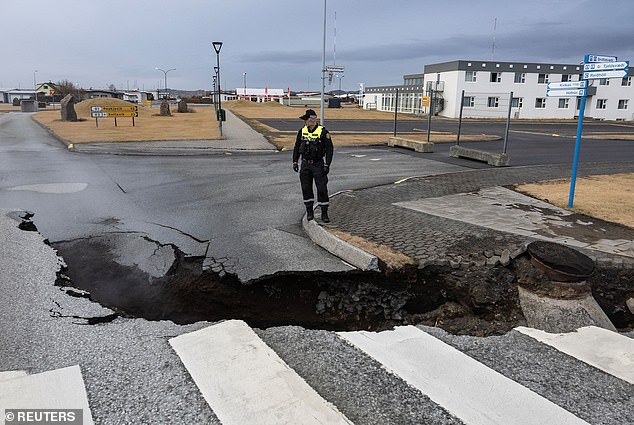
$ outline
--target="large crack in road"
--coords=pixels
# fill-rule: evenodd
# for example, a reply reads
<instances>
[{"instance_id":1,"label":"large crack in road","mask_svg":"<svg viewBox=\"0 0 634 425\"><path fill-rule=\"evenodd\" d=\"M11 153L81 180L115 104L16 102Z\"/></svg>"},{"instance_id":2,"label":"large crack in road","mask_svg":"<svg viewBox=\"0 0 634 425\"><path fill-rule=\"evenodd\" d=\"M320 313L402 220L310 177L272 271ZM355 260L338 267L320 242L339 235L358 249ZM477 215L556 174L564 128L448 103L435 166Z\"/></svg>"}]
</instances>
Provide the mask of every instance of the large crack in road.
<instances>
[{"instance_id":1,"label":"large crack in road","mask_svg":"<svg viewBox=\"0 0 634 425\"><path fill-rule=\"evenodd\" d=\"M287 325L295 325L307 328L333 330L381 330L404 324L422 324L441 327L454 334L488 335L504 333L517 326L526 324L519 301L518 281L528 276L535 280L546 278L533 268L525 253L506 266L471 265L457 269L450 266L434 265L388 273L354 271L344 272L280 272L244 283L223 268L222 264L231 259L212 259L185 255L174 245L163 245L141 234L124 233L58 242L53 244L68 266L60 272L59 286L71 286L87 292L91 300L111 309L119 316L172 321L179 324L239 318L258 328ZM624 307L626 298L632 294L633 273L601 268L589 280L599 303L618 328L634 328L633 316ZM131 250L136 254L130 257L122 254ZM203 267L203 263L217 265L213 267Z\"/></svg>"}]
</instances>

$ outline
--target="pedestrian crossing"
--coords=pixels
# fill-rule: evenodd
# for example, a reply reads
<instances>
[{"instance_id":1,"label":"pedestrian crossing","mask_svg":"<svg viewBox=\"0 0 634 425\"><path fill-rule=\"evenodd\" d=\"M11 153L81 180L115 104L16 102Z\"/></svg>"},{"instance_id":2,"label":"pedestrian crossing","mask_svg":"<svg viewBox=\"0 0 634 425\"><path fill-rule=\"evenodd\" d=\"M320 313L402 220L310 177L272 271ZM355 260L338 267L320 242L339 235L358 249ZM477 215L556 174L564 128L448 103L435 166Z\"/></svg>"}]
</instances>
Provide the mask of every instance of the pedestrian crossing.
<instances>
[{"instance_id":1,"label":"pedestrian crossing","mask_svg":"<svg viewBox=\"0 0 634 425\"><path fill-rule=\"evenodd\" d=\"M2 409L27 409L32 412L38 411L67 410L74 410L83 417L78 417L71 423L80 423L84 425L93 425L93 420L80 367L76 365L60 369L29 375L24 371L8 371L0 373L0 425L15 423L35 422L35 420L21 421L10 413ZM36 423L45 423L41 421Z\"/></svg>"},{"instance_id":2,"label":"pedestrian crossing","mask_svg":"<svg viewBox=\"0 0 634 425\"><path fill-rule=\"evenodd\" d=\"M224 425L256 423L263 425L293 424L336 425L348 425L352 423L332 405L319 396L296 372L285 364L274 351L265 344L245 322L234 320L229 320L198 331L171 339L170 343L179 356L205 398Z\"/></svg>"},{"instance_id":3,"label":"pedestrian crossing","mask_svg":"<svg viewBox=\"0 0 634 425\"><path fill-rule=\"evenodd\" d=\"M241 320L226 320L169 339L169 345L191 380L219 421L225 425L342 424L396 424L617 424L634 423L633 403L634 339L592 325L567 334L552 334L522 326L504 336L484 338L454 336L434 328L404 326L380 332L331 332L292 327L253 329ZM54 408L83 409L85 425L93 423L89 400L79 365L32 375L19 371L0 372L0 408ZM0 416L0 425L5 425L5 418Z\"/></svg>"},{"instance_id":4,"label":"pedestrian crossing","mask_svg":"<svg viewBox=\"0 0 634 425\"><path fill-rule=\"evenodd\" d=\"M342 332L335 334L350 347L370 357L407 385L421 392L453 419L443 419L443 423L486 424L585 424L592 423L523 385L518 383L417 327L407 326L384 332ZM242 321L226 321L194 333L173 338L170 342L223 424L270 424L386 423L378 422L354 421L354 412L348 417L328 401L328 394L311 391L300 375L296 373ZM570 334L551 334L527 328L517 328L519 333L530 336L537 344L545 343L580 362L586 363L624 381L625 399L632 388L628 383L634 352L631 339L597 327L589 327ZM586 347L580 351L568 349L564 345L576 345ZM323 409L327 412L320 417L315 412ZM568 342L557 344L553 341L562 340ZM305 398L310 392L310 402Z\"/></svg>"},{"instance_id":5,"label":"pedestrian crossing","mask_svg":"<svg viewBox=\"0 0 634 425\"><path fill-rule=\"evenodd\" d=\"M587 424L587 423L546 399L419 329L411 325L380 333L364 332L347 332L339 334L346 340L381 363L388 369L408 383L418 389L467 424L476 424L487 425L516 423L540 425L550 423L563 424ZM520 418L522 422L515 422Z\"/></svg>"}]
</instances>

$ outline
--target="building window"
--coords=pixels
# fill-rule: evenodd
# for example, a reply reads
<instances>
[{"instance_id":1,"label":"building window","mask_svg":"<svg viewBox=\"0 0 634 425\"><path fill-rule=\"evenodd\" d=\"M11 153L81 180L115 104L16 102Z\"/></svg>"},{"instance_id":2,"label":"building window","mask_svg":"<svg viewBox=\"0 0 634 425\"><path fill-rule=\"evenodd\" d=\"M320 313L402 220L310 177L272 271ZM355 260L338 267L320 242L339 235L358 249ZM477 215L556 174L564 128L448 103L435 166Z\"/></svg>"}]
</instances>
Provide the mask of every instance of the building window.
<instances>
[{"instance_id":1,"label":"building window","mask_svg":"<svg viewBox=\"0 0 634 425\"><path fill-rule=\"evenodd\" d=\"M606 109L607 105L607 99L597 99L596 108L597 109Z\"/></svg>"},{"instance_id":2,"label":"building window","mask_svg":"<svg viewBox=\"0 0 634 425\"><path fill-rule=\"evenodd\" d=\"M513 97L511 101L511 107L514 108L522 108L523 104L523 98L519 97Z\"/></svg>"},{"instance_id":3,"label":"building window","mask_svg":"<svg viewBox=\"0 0 634 425\"><path fill-rule=\"evenodd\" d=\"M463 105L464 107L473 108L475 105L475 97L473 96L464 96Z\"/></svg>"},{"instance_id":4,"label":"building window","mask_svg":"<svg viewBox=\"0 0 634 425\"><path fill-rule=\"evenodd\" d=\"M500 83L501 81L501 77L502 73L498 72L491 72L490 78L490 82L496 83Z\"/></svg>"},{"instance_id":5,"label":"building window","mask_svg":"<svg viewBox=\"0 0 634 425\"><path fill-rule=\"evenodd\" d=\"M569 105L569 98L560 98L558 107L561 109L568 109Z\"/></svg>"},{"instance_id":6,"label":"building window","mask_svg":"<svg viewBox=\"0 0 634 425\"><path fill-rule=\"evenodd\" d=\"M468 82L476 82L476 71L466 71L465 77L465 81Z\"/></svg>"},{"instance_id":7,"label":"building window","mask_svg":"<svg viewBox=\"0 0 634 425\"><path fill-rule=\"evenodd\" d=\"M631 86L632 84L632 77L626 77L622 79L621 85L624 86Z\"/></svg>"},{"instance_id":8,"label":"building window","mask_svg":"<svg viewBox=\"0 0 634 425\"><path fill-rule=\"evenodd\" d=\"M562 77L561 81L563 82L567 82L572 81L572 75L568 74L563 74Z\"/></svg>"},{"instance_id":9,"label":"building window","mask_svg":"<svg viewBox=\"0 0 634 425\"><path fill-rule=\"evenodd\" d=\"M605 78L599 80L599 85L604 86L610 85L609 84L609 79Z\"/></svg>"},{"instance_id":10,"label":"building window","mask_svg":"<svg viewBox=\"0 0 634 425\"><path fill-rule=\"evenodd\" d=\"M628 109L628 103L629 99L620 99L618 102L618 109L623 110Z\"/></svg>"},{"instance_id":11,"label":"building window","mask_svg":"<svg viewBox=\"0 0 634 425\"><path fill-rule=\"evenodd\" d=\"M536 98L535 104L535 108L538 109L542 109L546 107L546 98Z\"/></svg>"},{"instance_id":12,"label":"building window","mask_svg":"<svg viewBox=\"0 0 634 425\"><path fill-rule=\"evenodd\" d=\"M526 74L524 73L520 73L516 72L515 75L514 79L514 83L525 83Z\"/></svg>"},{"instance_id":13,"label":"building window","mask_svg":"<svg viewBox=\"0 0 634 425\"><path fill-rule=\"evenodd\" d=\"M488 97L488 99L487 106L490 108L497 108L499 105L499 97Z\"/></svg>"},{"instance_id":14,"label":"building window","mask_svg":"<svg viewBox=\"0 0 634 425\"><path fill-rule=\"evenodd\" d=\"M576 110L579 111L580 109L581 99L582 98L578 97L576 99Z\"/></svg>"},{"instance_id":15,"label":"building window","mask_svg":"<svg viewBox=\"0 0 634 425\"><path fill-rule=\"evenodd\" d=\"M545 74L541 73L543 74L538 74L538 84L547 84L549 81L549 74Z\"/></svg>"}]
</instances>

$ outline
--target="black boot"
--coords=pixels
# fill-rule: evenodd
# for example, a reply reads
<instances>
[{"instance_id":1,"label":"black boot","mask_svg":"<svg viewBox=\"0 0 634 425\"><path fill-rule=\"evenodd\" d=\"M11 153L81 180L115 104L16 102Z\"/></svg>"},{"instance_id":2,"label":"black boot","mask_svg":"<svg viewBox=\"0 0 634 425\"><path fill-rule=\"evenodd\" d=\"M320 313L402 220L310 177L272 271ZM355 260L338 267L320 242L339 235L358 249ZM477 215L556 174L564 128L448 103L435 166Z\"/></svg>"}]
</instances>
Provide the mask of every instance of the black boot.
<instances>
[{"instance_id":1,"label":"black boot","mask_svg":"<svg viewBox=\"0 0 634 425\"><path fill-rule=\"evenodd\" d=\"M314 211L313 206L312 204L308 204L306 205L307 217L306 215L307 221L310 221L314 219Z\"/></svg>"},{"instance_id":2,"label":"black boot","mask_svg":"<svg viewBox=\"0 0 634 425\"><path fill-rule=\"evenodd\" d=\"M330 221L328 214L328 207L326 206L322 206L321 209L321 218L322 222L327 223L331 222Z\"/></svg>"}]
</instances>

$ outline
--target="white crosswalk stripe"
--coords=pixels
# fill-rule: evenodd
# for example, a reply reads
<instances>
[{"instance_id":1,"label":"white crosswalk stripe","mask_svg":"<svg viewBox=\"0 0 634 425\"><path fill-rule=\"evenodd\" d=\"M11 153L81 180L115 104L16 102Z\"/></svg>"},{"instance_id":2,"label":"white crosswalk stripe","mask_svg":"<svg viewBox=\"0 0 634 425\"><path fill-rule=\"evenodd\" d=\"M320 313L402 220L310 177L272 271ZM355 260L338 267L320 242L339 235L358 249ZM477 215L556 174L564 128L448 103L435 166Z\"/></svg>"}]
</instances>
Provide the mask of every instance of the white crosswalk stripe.
<instances>
[{"instance_id":1,"label":"white crosswalk stripe","mask_svg":"<svg viewBox=\"0 0 634 425\"><path fill-rule=\"evenodd\" d=\"M594 326L580 328L576 332L564 334L551 334L540 330L518 326L518 331L555 348L584 362L629 383L634 384L634 340L614 332Z\"/></svg>"},{"instance_id":2,"label":"white crosswalk stripe","mask_svg":"<svg viewBox=\"0 0 634 425\"><path fill-rule=\"evenodd\" d=\"M424 393L468 424L532 424L539 425L548 423L567 424L588 424L555 404L498 373L432 336L413 326L406 326L379 333L363 332L340 332L342 337L381 363L388 369Z\"/></svg>"},{"instance_id":3,"label":"white crosswalk stripe","mask_svg":"<svg viewBox=\"0 0 634 425\"><path fill-rule=\"evenodd\" d=\"M92 425L93 421L84 383L79 365L31 375L27 375L24 371L9 371L0 373L0 425L5 425L5 418L10 422L8 417L2 409L27 409L31 410L38 409L50 410L73 409L79 409L83 412L82 425ZM77 421L72 423L81 423Z\"/></svg>"},{"instance_id":4,"label":"white crosswalk stripe","mask_svg":"<svg viewBox=\"0 0 634 425\"><path fill-rule=\"evenodd\" d=\"M171 339L170 343L175 350L212 409L223 424L311 424L414 423L372 420L353 411L348 403L342 408L335 400L340 398L329 393L326 384L314 389L284 361L284 353L279 355L243 322L234 320L219 323L198 331ZM492 369L475 359L417 327L407 326L381 332L341 332L329 338L339 339L350 350L358 350L378 363L404 385L413 387L431 400L431 409L448 412L436 423L467 424L588 424L587 415L582 418L537 392ZM566 342L577 341L590 352L597 348L592 339L600 335L603 341L625 338L613 332L599 329L583 329L565 336ZM293 345L314 331L300 330L300 339L282 339L282 346ZM533 338L541 332L519 327L518 332L531 336L532 344L542 345ZM617 351L615 357L634 355L634 349L627 344L625 350ZM615 363L608 355L607 360L596 357L593 366L606 369L595 363ZM323 350L331 348L327 340ZM599 423L617 423L608 420ZM383 388L384 392L396 389ZM569 355L579 357L568 350Z\"/></svg>"},{"instance_id":5,"label":"white crosswalk stripe","mask_svg":"<svg viewBox=\"0 0 634 425\"><path fill-rule=\"evenodd\" d=\"M230 320L201 330L171 339L170 343L179 356L206 399L218 417L225 425L260 424L280 425L312 424L319 425L352 423L332 405L321 398L295 371L290 368L242 321Z\"/></svg>"}]
</instances>

